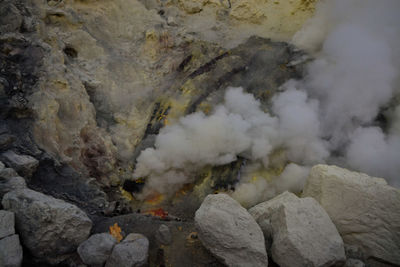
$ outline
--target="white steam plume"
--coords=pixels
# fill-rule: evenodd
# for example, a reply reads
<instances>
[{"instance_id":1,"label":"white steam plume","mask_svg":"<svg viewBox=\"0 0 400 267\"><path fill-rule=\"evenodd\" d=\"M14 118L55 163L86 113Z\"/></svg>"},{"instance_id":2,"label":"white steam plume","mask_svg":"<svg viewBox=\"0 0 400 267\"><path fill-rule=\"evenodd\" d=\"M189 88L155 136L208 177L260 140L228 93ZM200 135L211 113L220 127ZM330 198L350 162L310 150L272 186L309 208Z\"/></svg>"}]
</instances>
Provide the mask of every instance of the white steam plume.
<instances>
[{"instance_id":1,"label":"white steam plume","mask_svg":"<svg viewBox=\"0 0 400 267\"><path fill-rule=\"evenodd\" d=\"M191 172L206 165L222 165L236 160L237 155L251 160L249 166L268 167L271 152L278 148L284 148L286 152L285 161L294 162L286 167L280 176L268 181L264 179L252 180L250 176L243 175L232 196L251 206L284 190L300 191L311 165L327 161L339 162L336 157L343 159L343 166L385 178L395 185L400 183L400 105L392 99L399 93L400 45L400 0L337 0L319 2L315 16L294 36L293 43L312 54L315 59L307 65L305 78L299 81L289 80L282 88L286 90L273 98L271 115L261 110L259 102L252 96L237 88L227 90L224 103L216 108L209 117L200 112L181 118L177 124L164 127L156 139L155 147L147 149L139 156L134 177L148 176L148 180L144 194L153 190L163 193L174 191L183 184L192 181ZM384 129L377 127L376 118L383 107L389 123Z\"/></svg>"}]
</instances>

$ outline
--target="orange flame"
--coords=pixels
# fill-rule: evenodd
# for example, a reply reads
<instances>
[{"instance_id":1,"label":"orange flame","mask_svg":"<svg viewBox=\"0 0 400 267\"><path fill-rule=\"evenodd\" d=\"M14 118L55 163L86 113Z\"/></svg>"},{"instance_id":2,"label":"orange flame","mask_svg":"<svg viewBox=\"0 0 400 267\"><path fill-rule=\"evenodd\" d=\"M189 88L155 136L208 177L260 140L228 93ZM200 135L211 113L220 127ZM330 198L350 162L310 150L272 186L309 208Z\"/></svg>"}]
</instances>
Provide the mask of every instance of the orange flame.
<instances>
[{"instance_id":1,"label":"orange flame","mask_svg":"<svg viewBox=\"0 0 400 267\"><path fill-rule=\"evenodd\" d=\"M110 234L117 240L118 244L123 238L121 234L121 229L116 222L114 225L109 227L109 230Z\"/></svg>"},{"instance_id":2,"label":"orange flame","mask_svg":"<svg viewBox=\"0 0 400 267\"><path fill-rule=\"evenodd\" d=\"M163 208L159 208L157 209L149 210L144 212L144 214L151 214L149 215L160 217L161 219L165 219L168 215L168 212L162 209Z\"/></svg>"}]
</instances>

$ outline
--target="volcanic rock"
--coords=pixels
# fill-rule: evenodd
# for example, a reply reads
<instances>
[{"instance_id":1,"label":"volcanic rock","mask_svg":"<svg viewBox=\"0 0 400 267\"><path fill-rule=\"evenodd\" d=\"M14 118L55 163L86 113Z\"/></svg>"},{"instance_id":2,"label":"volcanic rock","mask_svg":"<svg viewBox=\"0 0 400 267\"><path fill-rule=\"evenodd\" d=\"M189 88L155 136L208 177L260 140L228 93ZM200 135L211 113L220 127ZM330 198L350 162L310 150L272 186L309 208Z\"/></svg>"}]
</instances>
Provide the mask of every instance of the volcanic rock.
<instances>
[{"instance_id":1,"label":"volcanic rock","mask_svg":"<svg viewBox=\"0 0 400 267\"><path fill-rule=\"evenodd\" d=\"M336 226L343 239L346 244L357 246L361 248L367 261L380 261L400 266L400 190L389 186L384 179L372 177L362 173L354 172L334 166L322 165L317 165L312 168L302 196L310 196L315 198L326 211Z\"/></svg>"},{"instance_id":2,"label":"volcanic rock","mask_svg":"<svg viewBox=\"0 0 400 267\"><path fill-rule=\"evenodd\" d=\"M114 237L107 233L102 233L100 234L95 234L85 241L79 245L77 251L83 262L88 265L103 266L106 261L109 257L115 244L118 242Z\"/></svg>"},{"instance_id":3,"label":"volcanic rock","mask_svg":"<svg viewBox=\"0 0 400 267\"><path fill-rule=\"evenodd\" d=\"M112 253L105 266L108 267L112 267L116 266L123 267L138 267L143 266L147 264L149 245L148 239L144 236L140 234L129 234L122 242L114 246Z\"/></svg>"},{"instance_id":4,"label":"volcanic rock","mask_svg":"<svg viewBox=\"0 0 400 267\"><path fill-rule=\"evenodd\" d=\"M88 238L92 225L91 221L85 213L74 205L68 203L29 189L22 189L12 191L6 194L2 200L2 204L6 210L15 212L16 226L17 230L21 237L23 245L28 248L33 256L44 259L53 264L61 260L60 256L75 251L79 244Z\"/></svg>"},{"instance_id":5,"label":"volcanic rock","mask_svg":"<svg viewBox=\"0 0 400 267\"><path fill-rule=\"evenodd\" d=\"M0 210L0 239L6 237L15 233L15 229L14 226L15 222L14 213L8 211L2 210Z\"/></svg>"},{"instance_id":6,"label":"volcanic rock","mask_svg":"<svg viewBox=\"0 0 400 267\"><path fill-rule=\"evenodd\" d=\"M3 267L17 267L21 266L23 257L23 252L21 244L20 246L19 236L17 235L13 235L0 239L0 266Z\"/></svg>"},{"instance_id":7,"label":"volcanic rock","mask_svg":"<svg viewBox=\"0 0 400 267\"><path fill-rule=\"evenodd\" d=\"M27 155L20 155L11 150L9 150L1 155L1 157L6 164L10 167L17 171L18 173L24 177L30 177L34 173L36 169L39 164L39 161L32 157Z\"/></svg>"},{"instance_id":8,"label":"volcanic rock","mask_svg":"<svg viewBox=\"0 0 400 267\"><path fill-rule=\"evenodd\" d=\"M248 212L237 202L226 194L215 194L207 196L200 207L196 212L195 217L195 223L199 233L199 237L205 247L208 249L225 264L229 266L268 266L268 259L265 247L263 234L260 228Z\"/></svg>"}]
</instances>

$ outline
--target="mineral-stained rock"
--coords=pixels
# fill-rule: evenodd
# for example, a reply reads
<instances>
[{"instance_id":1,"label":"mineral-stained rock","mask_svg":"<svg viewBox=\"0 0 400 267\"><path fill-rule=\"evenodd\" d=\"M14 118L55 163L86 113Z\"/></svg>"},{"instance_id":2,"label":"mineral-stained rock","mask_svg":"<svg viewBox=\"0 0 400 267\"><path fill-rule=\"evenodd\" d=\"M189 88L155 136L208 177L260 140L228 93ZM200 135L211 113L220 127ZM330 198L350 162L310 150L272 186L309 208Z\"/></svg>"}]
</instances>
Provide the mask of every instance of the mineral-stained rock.
<instances>
[{"instance_id":1,"label":"mineral-stained rock","mask_svg":"<svg viewBox=\"0 0 400 267\"><path fill-rule=\"evenodd\" d=\"M121 267L138 267L146 265L148 257L149 242L147 238L140 234L129 234L122 242L114 246L112 253L105 266L108 267L120 266Z\"/></svg>"},{"instance_id":2,"label":"mineral-stained rock","mask_svg":"<svg viewBox=\"0 0 400 267\"><path fill-rule=\"evenodd\" d=\"M16 224L17 232L20 234L23 245L29 249L33 256L47 260L49 262L56 263L61 259L59 256L75 251L79 244L88 238L92 225L91 221L85 213L74 205L65 202L29 189L13 190L3 197L2 204L5 209L15 213Z\"/></svg>"},{"instance_id":3,"label":"mineral-stained rock","mask_svg":"<svg viewBox=\"0 0 400 267\"><path fill-rule=\"evenodd\" d=\"M251 216L241 205L226 194L216 194L207 196L200 207L196 212L195 219L196 226L199 232L199 237L203 244L207 248L218 258L224 263L229 266L268 266L268 259L265 247L263 234L260 228Z\"/></svg>"},{"instance_id":4,"label":"mineral-stained rock","mask_svg":"<svg viewBox=\"0 0 400 267\"><path fill-rule=\"evenodd\" d=\"M88 265L94 265L103 266L104 264L111 254L112 250L114 246L117 242L114 237L107 233L103 233L97 234L92 235L89 239L80 244L77 250L79 255L84 263Z\"/></svg>"},{"instance_id":5,"label":"mineral-stained rock","mask_svg":"<svg viewBox=\"0 0 400 267\"><path fill-rule=\"evenodd\" d=\"M8 211L2 210L0 210L0 239L10 235L13 235L15 232L14 223L15 225L14 213Z\"/></svg>"},{"instance_id":6,"label":"mineral-stained rock","mask_svg":"<svg viewBox=\"0 0 400 267\"><path fill-rule=\"evenodd\" d=\"M34 173L36 169L39 164L39 161L32 157L27 155L20 155L11 150L9 150L1 155L2 158L4 162L5 163L10 167L14 169L21 175L25 177L29 177Z\"/></svg>"},{"instance_id":7,"label":"mineral-stained rock","mask_svg":"<svg viewBox=\"0 0 400 267\"><path fill-rule=\"evenodd\" d=\"M17 267L21 266L23 257L23 252L21 244L20 246L19 236L17 235L13 235L0 239L0 266L3 267Z\"/></svg>"},{"instance_id":8,"label":"mineral-stained rock","mask_svg":"<svg viewBox=\"0 0 400 267\"><path fill-rule=\"evenodd\" d=\"M365 174L354 172L334 166L322 165L313 166L302 196L310 196L315 198L327 212L341 235L346 244L351 245L359 246L362 250L367 260L375 260L393 264L400 266L400 190L387 185L384 179L372 177Z\"/></svg>"},{"instance_id":9,"label":"mineral-stained rock","mask_svg":"<svg viewBox=\"0 0 400 267\"><path fill-rule=\"evenodd\" d=\"M161 244L165 245L169 245L172 241L172 236L168 226L164 224L162 224L159 228L156 233L156 238Z\"/></svg>"}]
</instances>

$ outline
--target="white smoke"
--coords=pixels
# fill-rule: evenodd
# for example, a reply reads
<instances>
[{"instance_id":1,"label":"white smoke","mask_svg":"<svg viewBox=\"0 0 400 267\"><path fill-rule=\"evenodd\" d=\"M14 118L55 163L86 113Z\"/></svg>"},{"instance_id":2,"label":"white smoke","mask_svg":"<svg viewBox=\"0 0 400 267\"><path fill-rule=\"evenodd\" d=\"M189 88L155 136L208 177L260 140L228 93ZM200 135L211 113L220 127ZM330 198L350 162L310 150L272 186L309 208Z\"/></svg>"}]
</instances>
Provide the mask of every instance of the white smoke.
<instances>
[{"instance_id":1,"label":"white smoke","mask_svg":"<svg viewBox=\"0 0 400 267\"><path fill-rule=\"evenodd\" d=\"M256 99L239 88L227 89L223 105L217 106L210 116L198 112L181 118L178 123L162 129L156 139L155 147L146 149L138 158L134 177L147 176L148 180L144 193L154 190L164 194L176 190L183 184L193 181L192 172L207 165L223 165L236 160L238 155L250 160L249 168L269 168L270 156L275 149L285 149L285 162L291 162L280 175L269 180L263 179L252 180L251 175L242 175L241 181L232 195L246 205L252 205L285 190L299 192L304 184L310 166L317 163L335 161L335 157L345 158L344 165L369 174L386 178L393 184L397 184L400 178L400 105L396 107L389 103L399 91L400 48L400 0L336 0L319 2L315 16L293 38L294 44L312 54L315 59L307 65L305 78L300 81L292 80L283 85L284 91L273 98L271 113L264 112ZM376 118L383 107L388 109L388 127L384 129L377 127Z\"/></svg>"}]
</instances>

